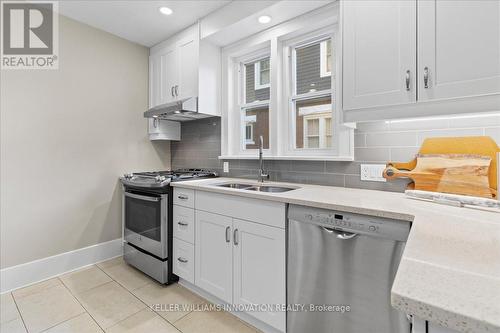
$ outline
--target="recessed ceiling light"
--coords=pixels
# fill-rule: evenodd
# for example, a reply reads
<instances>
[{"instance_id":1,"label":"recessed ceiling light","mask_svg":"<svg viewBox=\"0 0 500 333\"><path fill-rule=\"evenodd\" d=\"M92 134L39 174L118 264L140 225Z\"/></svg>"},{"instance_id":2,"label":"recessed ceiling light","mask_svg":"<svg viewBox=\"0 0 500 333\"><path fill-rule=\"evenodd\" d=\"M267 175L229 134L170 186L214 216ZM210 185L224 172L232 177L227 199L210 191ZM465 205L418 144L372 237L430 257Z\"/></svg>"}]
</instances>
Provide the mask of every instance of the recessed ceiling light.
<instances>
[{"instance_id":1,"label":"recessed ceiling light","mask_svg":"<svg viewBox=\"0 0 500 333\"><path fill-rule=\"evenodd\" d=\"M258 17L258 22L262 24L265 24L270 22L271 21L271 17L266 15L265 15Z\"/></svg>"},{"instance_id":2,"label":"recessed ceiling light","mask_svg":"<svg viewBox=\"0 0 500 333\"><path fill-rule=\"evenodd\" d=\"M160 7L159 10L162 14L167 15L171 15L173 12L173 10L167 7Z\"/></svg>"}]
</instances>

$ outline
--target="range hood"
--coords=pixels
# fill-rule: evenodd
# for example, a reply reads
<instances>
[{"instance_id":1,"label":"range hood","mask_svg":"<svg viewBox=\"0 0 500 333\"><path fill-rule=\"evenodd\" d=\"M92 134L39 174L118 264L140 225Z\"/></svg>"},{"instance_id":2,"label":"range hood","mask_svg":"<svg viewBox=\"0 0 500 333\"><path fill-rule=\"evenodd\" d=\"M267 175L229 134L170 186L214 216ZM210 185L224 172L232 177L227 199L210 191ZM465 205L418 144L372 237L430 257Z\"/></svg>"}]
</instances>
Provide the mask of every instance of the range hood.
<instances>
[{"instance_id":1,"label":"range hood","mask_svg":"<svg viewBox=\"0 0 500 333\"><path fill-rule=\"evenodd\" d=\"M154 107L144 112L144 118L153 118L169 120L182 122L211 117L214 115L203 114L198 112L198 97L191 97L176 101L163 104Z\"/></svg>"}]
</instances>

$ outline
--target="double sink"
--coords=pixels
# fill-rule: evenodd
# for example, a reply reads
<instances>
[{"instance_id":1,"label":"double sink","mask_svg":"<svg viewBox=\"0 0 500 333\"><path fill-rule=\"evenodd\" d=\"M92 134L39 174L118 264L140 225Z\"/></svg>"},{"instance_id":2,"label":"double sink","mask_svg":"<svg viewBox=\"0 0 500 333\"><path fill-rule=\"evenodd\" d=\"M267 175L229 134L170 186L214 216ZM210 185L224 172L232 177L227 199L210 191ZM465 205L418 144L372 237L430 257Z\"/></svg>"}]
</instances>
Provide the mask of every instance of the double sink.
<instances>
[{"instance_id":1,"label":"double sink","mask_svg":"<svg viewBox=\"0 0 500 333\"><path fill-rule=\"evenodd\" d=\"M298 188L270 185L253 184L235 183L225 183L221 184L215 184L215 186L228 188L235 189L239 189L243 190L263 192L272 193L279 193L286 192L297 189Z\"/></svg>"}]
</instances>

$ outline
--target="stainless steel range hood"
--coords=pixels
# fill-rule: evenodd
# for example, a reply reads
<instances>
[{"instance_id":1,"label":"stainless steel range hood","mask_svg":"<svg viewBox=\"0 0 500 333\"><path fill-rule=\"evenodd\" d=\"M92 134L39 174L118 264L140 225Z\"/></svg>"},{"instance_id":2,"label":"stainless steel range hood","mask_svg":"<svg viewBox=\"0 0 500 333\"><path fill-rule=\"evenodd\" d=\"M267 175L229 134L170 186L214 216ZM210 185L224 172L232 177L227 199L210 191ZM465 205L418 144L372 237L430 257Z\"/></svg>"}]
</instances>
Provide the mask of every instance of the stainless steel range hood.
<instances>
[{"instance_id":1,"label":"stainless steel range hood","mask_svg":"<svg viewBox=\"0 0 500 333\"><path fill-rule=\"evenodd\" d=\"M204 114L198 112L198 97L190 97L173 102L162 104L154 107L144 112L144 118L153 118L162 119L181 122L188 121L210 117L213 117L213 115Z\"/></svg>"}]
</instances>

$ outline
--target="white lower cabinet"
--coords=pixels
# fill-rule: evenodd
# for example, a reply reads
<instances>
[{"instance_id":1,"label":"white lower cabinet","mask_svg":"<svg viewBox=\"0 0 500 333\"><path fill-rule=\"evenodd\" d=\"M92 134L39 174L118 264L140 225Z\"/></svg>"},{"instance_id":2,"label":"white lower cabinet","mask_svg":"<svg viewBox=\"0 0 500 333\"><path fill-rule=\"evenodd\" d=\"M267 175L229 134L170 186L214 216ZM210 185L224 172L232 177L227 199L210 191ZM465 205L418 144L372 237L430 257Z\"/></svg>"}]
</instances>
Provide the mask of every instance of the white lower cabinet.
<instances>
[{"instance_id":1,"label":"white lower cabinet","mask_svg":"<svg viewBox=\"0 0 500 333\"><path fill-rule=\"evenodd\" d=\"M202 211L196 211L195 242L195 285L203 289L224 301L232 303L232 285L233 281L232 276L233 267L231 238L232 234L232 218Z\"/></svg>"},{"instance_id":2,"label":"white lower cabinet","mask_svg":"<svg viewBox=\"0 0 500 333\"><path fill-rule=\"evenodd\" d=\"M269 305L284 304L286 297L285 268L285 230L277 228L237 219L233 219L234 236L233 261L234 268L233 273L233 304L256 304ZM283 331L285 330L285 312L262 311L252 313L255 317Z\"/></svg>"},{"instance_id":3,"label":"white lower cabinet","mask_svg":"<svg viewBox=\"0 0 500 333\"><path fill-rule=\"evenodd\" d=\"M195 207L194 246L194 284L198 287L227 303L237 305L262 306L273 306L286 303L285 252L285 231L284 226L285 204L269 207L269 202L263 200L251 200L251 204L259 206L259 201L267 208L272 216L283 216L283 222L273 220L271 226L265 218L263 222L256 221L259 214L249 214L248 221L241 218L242 207L246 207L250 203L247 198L229 196L213 193L214 197L218 200L219 204L206 205L206 200L212 193L196 191L194 203ZM283 332L285 331L286 313L272 309L264 309L265 311L249 311L248 314L268 325ZM225 211L229 216L220 214L220 205L226 198L231 204L231 210ZM180 271L181 264L176 262L174 270ZM183 244L181 240L175 239L174 244ZM182 246L177 246L178 251L182 251ZM177 255L174 249L175 260ZM178 215L183 215L179 210ZM198 209L203 206L203 210ZM209 209L213 212L205 211Z\"/></svg>"},{"instance_id":4,"label":"white lower cabinet","mask_svg":"<svg viewBox=\"0 0 500 333\"><path fill-rule=\"evenodd\" d=\"M174 237L173 242L173 273L191 283L194 283L194 245L178 239Z\"/></svg>"}]
</instances>

